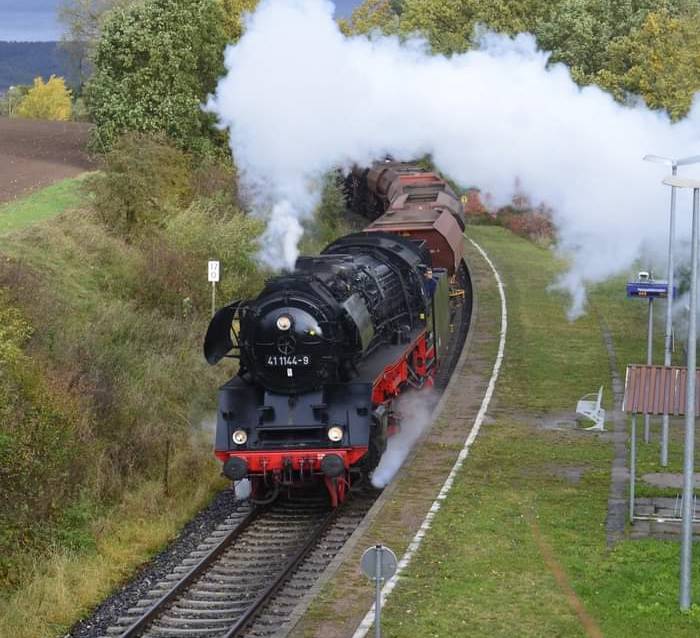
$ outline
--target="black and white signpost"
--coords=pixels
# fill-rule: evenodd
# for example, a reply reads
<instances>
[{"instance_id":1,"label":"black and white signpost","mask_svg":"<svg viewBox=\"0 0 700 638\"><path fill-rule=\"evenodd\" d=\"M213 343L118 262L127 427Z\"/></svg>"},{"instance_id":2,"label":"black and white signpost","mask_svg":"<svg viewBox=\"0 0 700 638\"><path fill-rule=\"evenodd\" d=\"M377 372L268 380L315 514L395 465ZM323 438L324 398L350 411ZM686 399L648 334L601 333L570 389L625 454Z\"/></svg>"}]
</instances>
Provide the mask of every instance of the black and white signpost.
<instances>
[{"instance_id":1,"label":"black and white signpost","mask_svg":"<svg viewBox=\"0 0 700 638\"><path fill-rule=\"evenodd\" d=\"M361 560L361 568L364 574L371 580L375 581L375 638L381 638L381 592L383 583L395 574L397 567L397 558L392 550L379 544L365 550Z\"/></svg>"},{"instance_id":2,"label":"black and white signpost","mask_svg":"<svg viewBox=\"0 0 700 638\"><path fill-rule=\"evenodd\" d=\"M213 317L215 313L216 303L216 285L220 279L220 262L217 260L208 260L208 280L212 285L212 300L211 313Z\"/></svg>"}]
</instances>

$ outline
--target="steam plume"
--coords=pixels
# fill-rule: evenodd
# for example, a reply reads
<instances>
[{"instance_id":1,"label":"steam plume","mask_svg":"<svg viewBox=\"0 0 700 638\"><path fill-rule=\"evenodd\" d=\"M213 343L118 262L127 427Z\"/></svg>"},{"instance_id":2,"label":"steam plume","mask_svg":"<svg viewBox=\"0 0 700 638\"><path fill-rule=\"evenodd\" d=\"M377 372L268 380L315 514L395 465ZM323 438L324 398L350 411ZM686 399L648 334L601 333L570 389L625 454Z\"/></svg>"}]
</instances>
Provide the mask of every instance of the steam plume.
<instances>
[{"instance_id":1,"label":"steam plume","mask_svg":"<svg viewBox=\"0 0 700 638\"><path fill-rule=\"evenodd\" d=\"M401 395L395 406L401 417L401 429L399 433L389 439L386 449L372 475L371 482L376 488L383 488L390 482L422 433L431 422L431 411L435 403L435 394L425 391L411 392Z\"/></svg>"},{"instance_id":2,"label":"steam plume","mask_svg":"<svg viewBox=\"0 0 700 638\"><path fill-rule=\"evenodd\" d=\"M430 153L439 168L464 186L476 185L494 195L496 205L510 201L516 178L532 202L544 202L553 208L562 251L571 257L571 268L560 282L573 295L572 317L583 311L585 299L582 283L599 281L630 266L644 243L660 248L665 241L669 190L659 184L664 170L640 160L647 152L679 157L700 151L700 107L696 104L687 120L671 125L667 115L642 106L624 107L596 87L578 88L563 65L547 67L548 53L537 50L534 38L526 33L513 38L491 34L483 35L480 49L447 58L428 54L426 42L416 39L403 44L391 37L344 38L332 18L333 4L324 0L264 0L248 21L244 37L226 51L227 71L207 106L231 132L231 147L240 168L244 185L254 194L257 210L276 211L264 239L263 258L274 267L293 265L302 221L310 216L318 199L318 176L333 167L368 162L387 153L403 160ZM688 204L680 198L679 211ZM681 234L689 224L679 223Z\"/></svg>"}]
</instances>

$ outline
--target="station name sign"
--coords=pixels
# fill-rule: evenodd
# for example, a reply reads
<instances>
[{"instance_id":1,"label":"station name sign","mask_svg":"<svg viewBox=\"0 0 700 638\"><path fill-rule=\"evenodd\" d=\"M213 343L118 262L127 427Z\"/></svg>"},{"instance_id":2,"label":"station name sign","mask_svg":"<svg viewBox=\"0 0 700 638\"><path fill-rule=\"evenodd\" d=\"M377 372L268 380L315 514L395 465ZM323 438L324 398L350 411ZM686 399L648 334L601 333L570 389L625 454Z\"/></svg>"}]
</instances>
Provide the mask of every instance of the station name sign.
<instances>
[{"instance_id":1,"label":"station name sign","mask_svg":"<svg viewBox=\"0 0 700 638\"><path fill-rule=\"evenodd\" d=\"M636 298L667 298L669 289L668 282L664 281L638 281L636 282L628 282L626 286L627 297ZM674 285L673 293L675 298L677 293L677 289Z\"/></svg>"}]
</instances>

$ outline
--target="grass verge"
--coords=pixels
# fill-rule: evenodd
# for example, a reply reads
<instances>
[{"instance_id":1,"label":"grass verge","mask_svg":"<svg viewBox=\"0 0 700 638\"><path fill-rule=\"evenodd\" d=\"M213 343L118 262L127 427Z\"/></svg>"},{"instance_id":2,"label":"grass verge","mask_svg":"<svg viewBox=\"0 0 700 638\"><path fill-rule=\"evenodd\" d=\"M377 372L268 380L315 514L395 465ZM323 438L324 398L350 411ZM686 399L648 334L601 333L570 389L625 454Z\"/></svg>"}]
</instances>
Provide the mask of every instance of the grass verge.
<instances>
[{"instance_id":1,"label":"grass verge","mask_svg":"<svg viewBox=\"0 0 700 638\"><path fill-rule=\"evenodd\" d=\"M199 473L199 481L183 480L171 486L171 496L164 495L162 481L148 481L126 496L121 503L90 522L89 528L82 531L91 535L91 547L74 551L69 548L57 546L39 560L22 586L0 600L0 636L12 636L16 638L50 638L64 635L77 619L87 614L137 569L175 537L183 525L198 511L207 504L216 490L224 486L213 466L209 473Z\"/></svg>"},{"instance_id":2,"label":"grass verge","mask_svg":"<svg viewBox=\"0 0 700 638\"><path fill-rule=\"evenodd\" d=\"M624 289L611 284L594 289L590 313L571 324L566 318L567 297L546 291L564 265L548 250L519 239L501 228L470 227L467 232L486 249L505 281L509 315L509 328L502 372L486 422L431 529L388 602L384 615L384 635L396 637L504 636L612 636L697 636L700 630L700 606L681 614L677 605L679 547L677 542L625 540L608 549L605 529L613 450L609 435L586 432L572 425L577 398L605 383L607 404L611 405L608 356L601 335L601 317L612 331L622 372L628 360L642 361L646 344L643 308L624 299ZM324 589L293 636L350 636L372 601L372 585L358 574L358 556L352 555L330 585ZM382 541L400 553L405 549L407 533L401 523L417 499L432 500L419 485L434 482L434 476L410 467L404 472L387 507L372 524L362 546ZM488 377L493 362L493 341L475 340L462 378L466 386L482 364ZM493 284L480 287L477 333L498 324L498 300ZM459 428L467 416L450 409L451 401L432 431L445 432ZM444 477L449 469L427 445L422 452L434 457L433 472ZM699 559L696 554L694 598L700 597ZM646 467L654 467L649 450Z\"/></svg>"},{"instance_id":3,"label":"grass verge","mask_svg":"<svg viewBox=\"0 0 700 638\"><path fill-rule=\"evenodd\" d=\"M83 200L84 196L81 191L86 173L76 178L65 179L30 194L17 200L0 205L0 234L17 230L38 222L55 216L69 209L79 206Z\"/></svg>"},{"instance_id":4,"label":"grass verge","mask_svg":"<svg viewBox=\"0 0 700 638\"><path fill-rule=\"evenodd\" d=\"M597 626L604 636L696 636L700 630L700 606L685 614L677 610L679 543L650 540L621 542L610 551L605 545L605 521L610 480L611 446L604 437L556 427L541 411L568 408L569 412L582 392L608 380L608 365L594 313L569 324L564 318L565 298L544 291L560 267L550 253L513 237L500 229L478 228L471 233L488 251L506 282L510 323L503 376L497 388L495 420L485 427L423 546L388 605L385 616L388 636L490 635L494 636L593 635ZM617 343L621 344L620 365L642 354L644 328L638 306L620 302L623 291L601 288L594 293L595 308L606 317ZM556 581L538 538L538 531L596 626L586 627ZM693 599L700 597L700 584L696 576ZM697 575L700 560L693 565Z\"/></svg>"}]
</instances>

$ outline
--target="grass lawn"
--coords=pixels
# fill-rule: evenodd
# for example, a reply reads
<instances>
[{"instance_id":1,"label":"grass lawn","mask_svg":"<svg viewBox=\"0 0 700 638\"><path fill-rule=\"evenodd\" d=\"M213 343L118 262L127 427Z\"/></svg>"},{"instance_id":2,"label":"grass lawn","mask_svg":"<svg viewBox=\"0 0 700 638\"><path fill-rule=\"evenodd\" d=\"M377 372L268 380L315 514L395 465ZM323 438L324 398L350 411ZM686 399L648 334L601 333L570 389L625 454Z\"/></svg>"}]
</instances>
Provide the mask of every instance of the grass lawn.
<instances>
[{"instance_id":1,"label":"grass lawn","mask_svg":"<svg viewBox=\"0 0 700 638\"><path fill-rule=\"evenodd\" d=\"M69 209L80 205L84 197L81 191L84 175L76 178L66 179L36 191L25 197L0 205L0 234L16 230L59 214Z\"/></svg>"},{"instance_id":2,"label":"grass lawn","mask_svg":"<svg viewBox=\"0 0 700 638\"><path fill-rule=\"evenodd\" d=\"M505 361L490 415L431 530L389 601L384 615L386 636L613 636L696 636L700 634L700 606L694 606L690 613L680 613L677 607L679 546L677 542L623 541L610 550L606 546L605 523L613 446L607 437L555 425L550 413L573 412L577 398L605 383L610 403L609 367L599 324L601 316L612 330L622 371L628 360L643 361L646 326L640 304L623 301L624 288L602 286L594 289L592 311L572 324L565 319L566 297L545 290L562 266L549 251L528 243L499 228L469 228L469 234L487 250L506 283L509 323ZM700 602L700 558L696 549L693 599ZM645 472L655 467L652 447L644 464Z\"/></svg>"}]
</instances>

